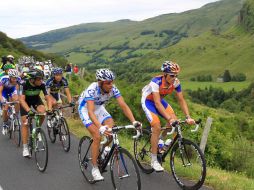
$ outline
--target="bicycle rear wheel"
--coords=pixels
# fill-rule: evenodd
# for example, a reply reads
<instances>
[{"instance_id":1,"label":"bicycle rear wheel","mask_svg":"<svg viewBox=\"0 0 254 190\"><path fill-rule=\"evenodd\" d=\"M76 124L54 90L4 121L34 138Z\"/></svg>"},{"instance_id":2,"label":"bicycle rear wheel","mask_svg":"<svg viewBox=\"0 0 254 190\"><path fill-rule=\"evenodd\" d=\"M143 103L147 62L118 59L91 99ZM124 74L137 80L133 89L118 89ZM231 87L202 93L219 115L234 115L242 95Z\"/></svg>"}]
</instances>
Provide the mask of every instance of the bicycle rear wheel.
<instances>
[{"instance_id":1,"label":"bicycle rear wheel","mask_svg":"<svg viewBox=\"0 0 254 190\"><path fill-rule=\"evenodd\" d=\"M179 147L179 143L175 143L175 144L172 149L170 159L170 165L173 176L176 181L181 188L187 190L195 190L200 188L203 184L205 180L206 174L206 164L204 156L199 147L193 142L187 139L182 139L182 143Z\"/></svg>"},{"instance_id":2,"label":"bicycle rear wheel","mask_svg":"<svg viewBox=\"0 0 254 190\"><path fill-rule=\"evenodd\" d=\"M20 121L16 115L15 115L13 120L12 129L11 128L12 132L12 138L15 144L19 147L20 147L21 141L21 125Z\"/></svg>"},{"instance_id":3,"label":"bicycle rear wheel","mask_svg":"<svg viewBox=\"0 0 254 190\"><path fill-rule=\"evenodd\" d=\"M112 183L115 190L125 190L128 186L128 189L133 189L140 190L141 188L141 184L140 175L137 164L132 156L127 150L123 148L119 148L114 151L113 156L110 163L110 167Z\"/></svg>"},{"instance_id":4,"label":"bicycle rear wheel","mask_svg":"<svg viewBox=\"0 0 254 190\"><path fill-rule=\"evenodd\" d=\"M91 145L93 141L90 137L87 136L83 136L80 140L78 149L78 153L79 163L81 171L87 182L91 183L91 184L95 183L95 182L91 173L92 169L92 162Z\"/></svg>"},{"instance_id":5,"label":"bicycle rear wheel","mask_svg":"<svg viewBox=\"0 0 254 190\"><path fill-rule=\"evenodd\" d=\"M151 134L149 130L145 129L143 129L142 136L139 138L134 140L134 152L137 163L140 168L144 173L149 174L153 172L154 170L151 166L151 146L150 142Z\"/></svg>"},{"instance_id":6,"label":"bicycle rear wheel","mask_svg":"<svg viewBox=\"0 0 254 190\"><path fill-rule=\"evenodd\" d=\"M70 150L70 137L69 128L65 118L61 118L60 123L59 129L60 127L59 133L59 137L63 147L64 151L67 152Z\"/></svg>"},{"instance_id":7,"label":"bicycle rear wheel","mask_svg":"<svg viewBox=\"0 0 254 190\"><path fill-rule=\"evenodd\" d=\"M34 141L34 145L35 159L37 167L38 168L40 172L44 172L46 170L48 161L48 146L46 137L45 133L41 128L37 128L36 131Z\"/></svg>"}]
</instances>

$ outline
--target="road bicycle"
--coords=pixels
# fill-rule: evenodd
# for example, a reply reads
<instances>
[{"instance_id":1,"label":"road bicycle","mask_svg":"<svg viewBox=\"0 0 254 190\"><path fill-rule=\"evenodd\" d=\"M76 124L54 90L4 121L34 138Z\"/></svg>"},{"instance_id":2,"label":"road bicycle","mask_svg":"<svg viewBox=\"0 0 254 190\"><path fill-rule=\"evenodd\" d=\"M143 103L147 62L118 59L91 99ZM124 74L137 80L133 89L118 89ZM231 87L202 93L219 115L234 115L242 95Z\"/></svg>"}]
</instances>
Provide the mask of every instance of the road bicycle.
<instances>
[{"instance_id":1,"label":"road bicycle","mask_svg":"<svg viewBox=\"0 0 254 190\"><path fill-rule=\"evenodd\" d=\"M114 126L112 129L112 133L113 141L112 146L108 154L102 160L102 156L104 149L103 147L101 150L97 161L98 167L101 173L106 172L108 164L110 169L111 177L112 182L114 189L121 190L125 190L128 186L130 190L131 189L135 189L140 190L141 188L141 183L139 170L134 158L126 149L121 147L119 141L117 133L123 129L135 129L134 125L128 125L124 126ZM81 172L87 181L92 184L95 183L91 174L92 166L91 150L91 146L93 139L87 136L85 136L80 139L78 150L78 155ZM138 138L140 131L136 129L137 134L132 138ZM100 143L102 148L105 143L106 145L107 139Z\"/></svg>"},{"instance_id":2,"label":"road bicycle","mask_svg":"<svg viewBox=\"0 0 254 190\"><path fill-rule=\"evenodd\" d=\"M157 152L158 161L162 164L169 161L165 159L170 152L170 158L169 162L172 174L175 180L179 186L183 189L190 190L199 189L203 184L205 180L206 174L206 163L204 155L197 144L190 140L183 138L182 131L188 127L186 121L179 121L173 122L171 131L169 132L170 129L165 127L160 129L162 134L166 129L166 136L173 136L172 142L168 146L164 146L163 151ZM150 166L151 160L151 145L150 141L152 132L151 133L151 129L143 129L142 135L138 138L134 139L134 152L136 161L138 165L144 173L149 174L155 170ZM201 120L196 121L196 126L194 130L190 130L193 132L197 131L201 122Z\"/></svg>"},{"instance_id":3,"label":"road bicycle","mask_svg":"<svg viewBox=\"0 0 254 190\"><path fill-rule=\"evenodd\" d=\"M44 131L41 127L40 122L41 117L44 117L46 114L35 113L34 115L29 115L27 116L28 120L29 136L28 148L29 148L30 155L31 157L33 152L34 152L36 164L37 167L40 172L44 172L46 170L48 162L48 146L46 136ZM33 124L33 120L35 121L35 125Z\"/></svg>"},{"instance_id":4,"label":"road bicycle","mask_svg":"<svg viewBox=\"0 0 254 190\"><path fill-rule=\"evenodd\" d=\"M61 106L54 109L53 108L53 113L50 115L48 115L47 124L47 129L49 138L51 142L51 143L55 143L57 134L59 135L59 139L62 144L64 151L68 152L70 149L70 142L71 144L70 138L70 134L68 124L62 113L62 109L70 107L73 107L69 105L64 105L66 106ZM74 106L73 109L72 113L74 113Z\"/></svg>"}]
</instances>

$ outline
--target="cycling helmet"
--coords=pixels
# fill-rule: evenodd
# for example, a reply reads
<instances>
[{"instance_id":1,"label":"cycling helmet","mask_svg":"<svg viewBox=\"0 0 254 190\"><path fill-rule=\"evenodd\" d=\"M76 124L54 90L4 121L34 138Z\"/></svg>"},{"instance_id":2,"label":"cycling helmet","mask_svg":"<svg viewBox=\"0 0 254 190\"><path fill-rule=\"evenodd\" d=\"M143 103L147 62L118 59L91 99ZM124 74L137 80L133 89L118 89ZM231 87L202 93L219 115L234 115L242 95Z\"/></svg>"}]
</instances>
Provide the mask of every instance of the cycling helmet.
<instances>
[{"instance_id":1,"label":"cycling helmet","mask_svg":"<svg viewBox=\"0 0 254 190\"><path fill-rule=\"evenodd\" d=\"M2 68L4 71L10 69L15 69L15 66L12 64L9 63L5 64Z\"/></svg>"},{"instance_id":2,"label":"cycling helmet","mask_svg":"<svg viewBox=\"0 0 254 190\"><path fill-rule=\"evenodd\" d=\"M62 74L63 74L63 69L59 67L55 68L54 68L52 72L53 75Z\"/></svg>"},{"instance_id":3,"label":"cycling helmet","mask_svg":"<svg viewBox=\"0 0 254 190\"><path fill-rule=\"evenodd\" d=\"M161 71L162 71L166 73L171 73L176 74L180 72L180 68L178 64L174 62L170 61L166 61L162 64Z\"/></svg>"},{"instance_id":4,"label":"cycling helmet","mask_svg":"<svg viewBox=\"0 0 254 190\"><path fill-rule=\"evenodd\" d=\"M44 75L43 71L39 70L41 69L34 69L36 68L32 69L27 73L27 75L29 79L42 78L44 77Z\"/></svg>"},{"instance_id":5,"label":"cycling helmet","mask_svg":"<svg viewBox=\"0 0 254 190\"><path fill-rule=\"evenodd\" d=\"M100 69L96 70L96 79L102 81L113 81L115 79L115 75L114 74L111 70L107 69Z\"/></svg>"},{"instance_id":6,"label":"cycling helmet","mask_svg":"<svg viewBox=\"0 0 254 190\"><path fill-rule=\"evenodd\" d=\"M15 77L15 78L19 77L19 72L17 70L13 69L9 69L8 72L8 76L11 77Z\"/></svg>"},{"instance_id":7,"label":"cycling helmet","mask_svg":"<svg viewBox=\"0 0 254 190\"><path fill-rule=\"evenodd\" d=\"M13 59L14 61L14 56L12 55L8 55L7 58L9 59Z\"/></svg>"}]
</instances>

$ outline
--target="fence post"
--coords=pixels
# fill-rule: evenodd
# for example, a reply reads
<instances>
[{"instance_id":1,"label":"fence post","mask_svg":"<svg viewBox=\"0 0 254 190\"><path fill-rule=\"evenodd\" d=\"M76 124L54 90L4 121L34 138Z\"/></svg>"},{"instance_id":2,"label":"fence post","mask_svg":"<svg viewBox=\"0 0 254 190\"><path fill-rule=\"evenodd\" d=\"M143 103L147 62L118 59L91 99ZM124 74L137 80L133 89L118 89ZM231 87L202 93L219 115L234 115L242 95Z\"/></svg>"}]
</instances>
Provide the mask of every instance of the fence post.
<instances>
[{"instance_id":1,"label":"fence post","mask_svg":"<svg viewBox=\"0 0 254 190\"><path fill-rule=\"evenodd\" d=\"M214 118L208 117L206 123L202 136L202 138L200 144L200 148L203 153L204 153L208 137L212 123L213 119Z\"/></svg>"}]
</instances>

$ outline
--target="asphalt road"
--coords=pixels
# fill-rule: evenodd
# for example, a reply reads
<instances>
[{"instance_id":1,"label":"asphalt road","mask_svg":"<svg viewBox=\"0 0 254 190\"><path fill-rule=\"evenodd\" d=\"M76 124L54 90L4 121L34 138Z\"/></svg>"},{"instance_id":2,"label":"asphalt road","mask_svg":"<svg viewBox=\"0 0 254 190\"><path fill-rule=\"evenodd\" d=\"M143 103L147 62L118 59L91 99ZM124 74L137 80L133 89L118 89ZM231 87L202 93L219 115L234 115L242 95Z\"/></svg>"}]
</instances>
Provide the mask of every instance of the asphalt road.
<instances>
[{"instance_id":1,"label":"asphalt road","mask_svg":"<svg viewBox=\"0 0 254 190\"><path fill-rule=\"evenodd\" d=\"M64 152L58 138L55 144L53 144L48 141L49 147L49 156L48 167L44 173L39 172L36 166L34 156L30 159L24 158L22 156L22 148L17 148L15 144L6 136L0 135L0 190L72 190L112 190L113 188L109 172L103 174L105 180L92 185L86 182L79 168L78 159L78 139L72 135L71 138L71 148L68 153ZM152 190L156 189L165 190L178 190L180 189L171 175L165 172L161 173L153 173L149 175L141 173L141 177L142 189L147 190ZM131 187L126 187L126 190L131 190ZM204 187L203 190L210 189Z\"/></svg>"}]
</instances>

